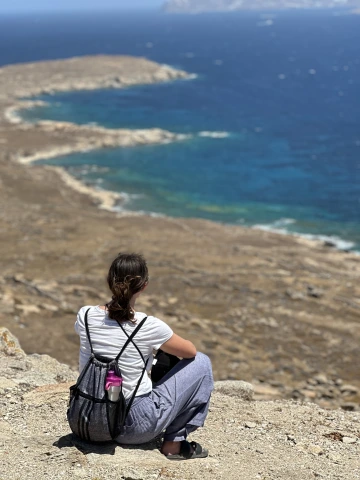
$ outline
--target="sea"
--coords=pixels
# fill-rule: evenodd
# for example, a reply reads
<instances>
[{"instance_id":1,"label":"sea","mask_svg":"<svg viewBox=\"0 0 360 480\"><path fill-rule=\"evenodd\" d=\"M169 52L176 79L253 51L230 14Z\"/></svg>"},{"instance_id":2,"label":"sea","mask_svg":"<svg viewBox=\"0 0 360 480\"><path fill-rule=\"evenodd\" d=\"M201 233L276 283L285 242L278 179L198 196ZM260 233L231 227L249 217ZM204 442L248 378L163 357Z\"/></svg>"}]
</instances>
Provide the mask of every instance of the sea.
<instances>
[{"instance_id":1,"label":"sea","mask_svg":"<svg viewBox=\"0 0 360 480\"><path fill-rule=\"evenodd\" d=\"M94 54L124 54L140 56L185 70L193 75L191 79L158 84L87 92L69 92L37 97L49 103L21 113L30 122L46 119L104 126L110 128L160 128L190 135L186 140L164 145L109 149L69 155L41 161L46 164L62 166L77 178L94 187L123 193L126 202L115 208L176 217L193 217L321 239L345 250L360 251L360 16L341 10L316 11L239 12L193 15L171 15L153 11L0 15L0 65Z\"/></svg>"}]
</instances>

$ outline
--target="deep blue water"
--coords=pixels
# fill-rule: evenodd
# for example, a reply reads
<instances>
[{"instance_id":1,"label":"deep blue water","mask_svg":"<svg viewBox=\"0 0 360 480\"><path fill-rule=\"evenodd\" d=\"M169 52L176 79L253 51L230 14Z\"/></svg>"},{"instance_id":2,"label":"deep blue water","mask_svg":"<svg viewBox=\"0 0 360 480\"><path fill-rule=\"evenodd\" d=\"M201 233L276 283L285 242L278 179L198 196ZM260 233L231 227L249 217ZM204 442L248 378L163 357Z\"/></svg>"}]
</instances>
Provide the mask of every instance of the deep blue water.
<instances>
[{"instance_id":1,"label":"deep blue water","mask_svg":"<svg viewBox=\"0 0 360 480\"><path fill-rule=\"evenodd\" d=\"M143 56L182 68L198 75L194 80L116 90L69 93L40 97L49 102L49 106L34 109L23 114L30 121L45 118L83 123L95 122L104 126L139 128L156 127L193 134L193 139L168 145L117 149L63 157L45 163L65 165L74 175L98 186L131 194L126 208L179 216L197 216L219 221L252 225L257 224L303 233L341 237L360 249L360 16L336 15L332 12L287 12L268 19L258 13L188 16L169 16L154 14L128 14L44 17L0 18L0 64L97 53L123 53ZM199 132L228 132L227 138L199 137Z\"/></svg>"}]
</instances>

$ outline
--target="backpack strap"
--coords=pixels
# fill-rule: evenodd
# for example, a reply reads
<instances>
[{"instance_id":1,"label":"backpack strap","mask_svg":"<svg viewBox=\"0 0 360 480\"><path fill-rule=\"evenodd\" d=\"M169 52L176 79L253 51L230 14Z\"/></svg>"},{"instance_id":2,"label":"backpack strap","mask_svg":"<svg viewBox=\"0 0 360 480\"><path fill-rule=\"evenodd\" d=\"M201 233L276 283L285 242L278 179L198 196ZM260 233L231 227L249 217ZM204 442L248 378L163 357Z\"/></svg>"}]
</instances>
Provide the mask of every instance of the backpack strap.
<instances>
[{"instance_id":1,"label":"backpack strap","mask_svg":"<svg viewBox=\"0 0 360 480\"><path fill-rule=\"evenodd\" d=\"M145 317L136 328L132 333L130 337L122 326L120 322L118 322L118 323L122 330L128 338L121 350L114 360L117 362L122 354L129 344L129 343L133 343L133 344L137 350L145 364L145 360L143 355L137 346L133 341L133 339L145 322L147 318L148 317ZM94 356L95 355L90 335L90 332L88 322L88 313L90 309L90 308L86 310L85 317L85 325L87 338L90 346L91 352Z\"/></svg>"},{"instance_id":2,"label":"backpack strap","mask_svg":"<svg viewBox=\"0 0 360 480\"><path fill-rule=\"evenodd\" d=\"M90 347L92 355L94 355L94 352L92 343L91 339L90 334L88 323L88 313L90 309L90 308L86 311L85 316L85 321L86 333L87 337Z\"/></svg>"},{"instance_id":3,"label":"backpack strap","mask_svg":"<svg viewBox=\"0 0 360 480\"><path fill-rule=\"evenodd\" d=\"M147 367L148 361L150 359L147 359L137 384L130 400L127 406L126 410L125 419L126 419L136 395L137 392L143 378L145 371Z\"/></svg>"},{"instance_id":4,"label":"backpack strap","mask_svg":"<svg viewBox=\"0 0 360 480\"><path fill-rule=\"evenodd\" d=\"M124 328L121 324L121 322L117 322L121 328L123 332L128 338L121 350L115 359L116 362L118 362L122 354L129 344L132 343L138 352L144 363L146 362L142 353L133 340L133 339L145 322L148 317L145 317L136 328L132 333L131 335L128 335Z\"/></svg>"},{"instance_id":5,"label":"backpack strap","mask_svg":"<svg viewBox=\"0 0 360 480\"><path fill-rule=\"evenodd\" d=\"M147 318L146 316L129 336L119 321L118 323L124 333L128 338L126 342L116 358L116 362L117 362L127 346L132 343L138 352L144 363L144 367L142 371L136 386L129 402L126 408L125 418L127 417L140 385L147 367L149 358L145 362L145 359L142 353L138 347L133 340L133 339L145 322Z\"/></svg>"}]
</instances>

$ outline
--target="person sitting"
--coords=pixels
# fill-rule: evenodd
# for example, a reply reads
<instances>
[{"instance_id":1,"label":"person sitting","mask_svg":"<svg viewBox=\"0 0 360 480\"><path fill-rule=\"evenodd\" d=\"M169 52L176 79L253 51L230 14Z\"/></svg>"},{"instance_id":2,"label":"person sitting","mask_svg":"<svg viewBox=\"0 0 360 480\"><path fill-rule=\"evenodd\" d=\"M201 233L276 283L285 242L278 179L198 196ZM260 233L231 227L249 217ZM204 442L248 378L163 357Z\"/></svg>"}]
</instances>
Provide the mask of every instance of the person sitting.
<instances>
[{"instance_id":1,"label":"person sitting","mask_svg":"<svg viewBox=\"0 0 360 480\"><path fill-rule=\"evenodd\" d=\"M163 442L160 450L168 459L175 460L202 458L208 456L208 451L196 442L190 442L186 440L189 434L204 425L208 412L211 393L213 389L213 380L211 363L209 357L197 351L193 343L179 336L164 322L154 316L148 316L135 337L133 343L129 343L118 362L123 378L123 392L126 402L130 402L132 395L136 394L120 434L116 439L117 443L130 445L146 443L163 433ZM103 305L85 306L78 311L75 329L80 337L79 369L81 373L91 354L91 348L86 331L85 318L86 311L92 346L95 354L109 358L115 358L133 331L147 315L135 310L136 301L149 283L148 268L143 255L120 253L111 264L107 278L108 285L112 293L112 299ZM166 354L182 358L171 370L156 383L152 383L149 373L153 359L153 350L160 350ZM144 360L149 364L135 393L135 389L144 368Z\"/></svg>"}]
</instances>

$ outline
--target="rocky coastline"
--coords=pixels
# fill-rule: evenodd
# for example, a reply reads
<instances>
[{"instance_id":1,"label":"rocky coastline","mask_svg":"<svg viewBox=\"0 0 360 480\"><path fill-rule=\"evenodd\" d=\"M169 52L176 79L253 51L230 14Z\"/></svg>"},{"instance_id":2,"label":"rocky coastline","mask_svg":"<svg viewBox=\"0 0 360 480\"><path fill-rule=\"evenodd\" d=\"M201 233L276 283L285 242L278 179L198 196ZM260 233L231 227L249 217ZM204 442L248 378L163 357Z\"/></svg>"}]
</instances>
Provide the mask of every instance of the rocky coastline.
<instances>
[{"instance_id":1,"label":"rocky coastline","mask_svg":"<svg viewBox=\"0 0 360 480\"><path fill-rule=\"evenodd\" d=\"M303 401L312 401L323 407L358 411L360 400L358 370L360 327L359 315L360 309L360 257L351 253L340 252L322 242L194 219L153 218L141 215L112 212L114 204L122 201L118 194L93 190L75 180L60 169L33 164L36 159L90 149L187 140L164 130L111 130L89 125L80 126L64 122L39 122L32 124L14 121L16 110L25 107L22 98L59 90L109 87L188 78L188 74L141 59L99 56L3 67L0 71L0 240L2 254L0 261L0 323L18 336L26 352L48 354L74 367L77 363L78 341L72 327L78 309L85 304L96 304L106 301L108 295L104 279L108 262L121 250L141 251L148 259L152 280L139 305L140 309L164 319L180 334L194 338L198 348L212 357L216 380L246 380L254 385L256 399L292 398Z\"/></svg>"},{"instance_id":2,"label":"rocky coastline","mask_svg":"<svg viewBox=\"0 0 360 480\"><path fill-rule=\"evenodd\" d=\"M38 62L33 64L11 65L0 68L0 126L0 131L5 129L2 142L6 142L6 125L12 125L14 130L27 131L28 135L35 131L37 135L44 134L44 140L34 148L19 149L15 160L21 163L30 163L41 159L105 148L168 143L189 139L188 135L177 134L156 128L139 130L121 129L108 129L92 125L79 125L69 122L41 121L33 123L24 122L19 111L39 106L43 106L47 103L40 100L23 99L47 93L48 94L65 91L92 90L103 88L124 88L138 84L190 79L194 77L186 72L174 69L165 65L159 65L144 59L133 59L125 57L98 56L75 58L60 61ZM96 200L101 208L111 209L121 201L121 195L114 192L106 192L84 185L72 178L60 168L53 168L69 186L89 195ZM60 145L45 141L51 136L56 137L61 141Z\"/></svg>"},{"instance_id":3,"label":"rocky coastline","mask_svg":"<svg viewBox=\"0 0 360 480\"><path fill-rule=\"evenodd\" d=\"M356 13L353 9L359 6L359 0L316 0L260 0L167 0L163 6L163 10L168 13L174 13L179 14L183 13L192 14L197 14L207 12L223 12L246 11L266 11L299 10L306 9L304 10L337 9L348 9L348 13Z\"/></svg>"}]
</instances>

